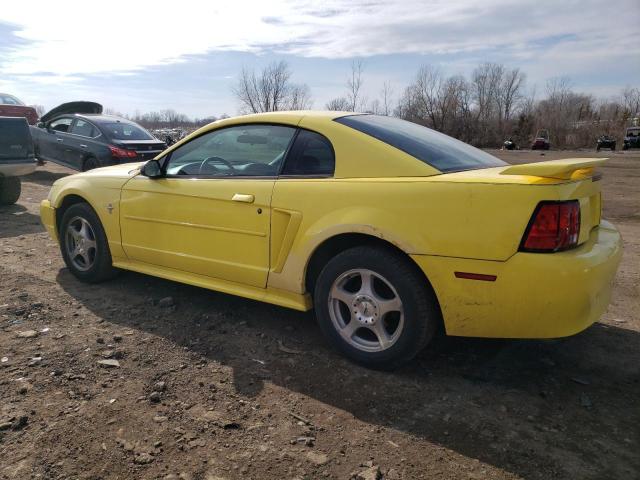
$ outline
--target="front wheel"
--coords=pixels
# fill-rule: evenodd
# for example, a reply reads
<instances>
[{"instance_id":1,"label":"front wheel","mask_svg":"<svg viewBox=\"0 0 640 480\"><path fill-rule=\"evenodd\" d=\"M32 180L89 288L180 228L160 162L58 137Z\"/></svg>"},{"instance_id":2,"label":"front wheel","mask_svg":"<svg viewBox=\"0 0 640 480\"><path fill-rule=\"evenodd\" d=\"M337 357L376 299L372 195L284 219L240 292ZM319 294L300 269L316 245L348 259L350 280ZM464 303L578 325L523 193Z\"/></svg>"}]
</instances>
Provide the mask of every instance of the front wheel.
<instances>
[{"instance_id":1,"label":"front wheel","mask_svg":"<svg viewBox=\"0 0 640 480\"><path fill-rule=\"evenodd\" d=\"M21 182L19 177L6 177L0 176L0 205L10 205L15 204L18 200L20 196L21 192Z\"/></svg>"},{"instance_id":2,"label":"front wheel","mask_svg":"<svg viewBox=\"0 0 640 480\"><path fill-rule=\"evenodd\" d=\"M364 246L346 250L330 260L320 274L314 292L315 311L321 329L332 345L349 358L368 367L384 369L393 369L409 361L426 346L433 337L440 322L440 312L434 293L425 278L409 260L400 254L381 248Z\"/></svg>"},{"instance_id":3,"label":"front wheel","mask_svg":"<svg viewBox=\"0 0 640 480\"><path fill-rule=\"evenodd\" d=\"M112 278L117 274L117 270L112 266L112 260L106 235L99 219L92 207L86 203L77 203L68 208L63 215L59 230L59 236L61 252L64 260L71 273L83 282L96 283Z\"/></svg>"}]
</instances>

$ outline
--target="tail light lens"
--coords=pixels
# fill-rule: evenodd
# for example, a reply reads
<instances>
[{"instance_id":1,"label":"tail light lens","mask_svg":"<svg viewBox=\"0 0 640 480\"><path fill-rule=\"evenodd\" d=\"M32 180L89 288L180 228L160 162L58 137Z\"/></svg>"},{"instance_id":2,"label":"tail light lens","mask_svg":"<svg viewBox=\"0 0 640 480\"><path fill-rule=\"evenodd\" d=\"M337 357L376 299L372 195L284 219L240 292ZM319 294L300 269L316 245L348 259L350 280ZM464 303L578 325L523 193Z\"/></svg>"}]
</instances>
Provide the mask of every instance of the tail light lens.
<instances>
[{"instance_id":1,"label":"tail light lens","mask_svg":"<svg viewBox=\"0 0 640 480\"><path fill-rule=\"evenodd\" d=\"M129 150L120 148L109 144L109 148L113 157L120 158L136 158L137 156L137 152L133 150Z\"/></svg>"},{"instance_id":2,"label":"tail light lens","mask_svg":"<svg viewBox=\"0 0 640 480\"><path fill-rule=\"evenodd\" d=\"M523 238L520 249L521 251L536 252L555 252L572 248L577 246L580 227L580 203L576 200L559 202L541 202L536 209Z\"/></svg>"}]
</instances>

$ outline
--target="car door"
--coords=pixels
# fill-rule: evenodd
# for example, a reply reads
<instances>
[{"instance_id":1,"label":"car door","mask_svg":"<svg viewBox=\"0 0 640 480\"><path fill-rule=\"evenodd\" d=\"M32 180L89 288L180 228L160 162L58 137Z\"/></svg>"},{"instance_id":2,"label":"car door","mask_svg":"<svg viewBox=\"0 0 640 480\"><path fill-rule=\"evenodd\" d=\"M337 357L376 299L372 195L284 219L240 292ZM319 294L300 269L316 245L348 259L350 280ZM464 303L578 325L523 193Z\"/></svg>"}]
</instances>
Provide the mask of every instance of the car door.
<instances>
[{"instance_id":1,"label":"car door","mask_svg":"<svg viewBox=\"0 0 640 480\"><path fill-rule=\"evenodd\" d=\"M38 146L38 154L45 159L58 163L62 163L66 164L65 158L65 140L73 120L71 117L60 117L52 121L40 132Z\"/></svg>"},{"instance_id":2,"label":"car door","mask_svg":"<svg viewBox=\"0 0 640 480\"><path fill-rule=\"evenodd\" d=\"M85 158L90 155L97 158L98 154L93 150L96 150L94 138L100 135L100 131L92 123L85 119L81 118L76 118L73 123L70 130L70 134L66 136L64 143L64 161L78 170L83 170L83 166Z\"/></svg>"},{"instance_id":3,"label":"car door","mask_svg":"<svg viewBox=\"0 0 640 480\"><path fill-rule=\"evenodd\" d=\"M121 232L123 249L130 260L257 287L265 287L270 263L269 251L272 190L282 162L296 131L294 127L281 125L248 124L232 126L208 132L189 141L167 155L162 161L163 177L152 179L138 174L123 187L120 205Z\"/></svg>"}]
</instances>

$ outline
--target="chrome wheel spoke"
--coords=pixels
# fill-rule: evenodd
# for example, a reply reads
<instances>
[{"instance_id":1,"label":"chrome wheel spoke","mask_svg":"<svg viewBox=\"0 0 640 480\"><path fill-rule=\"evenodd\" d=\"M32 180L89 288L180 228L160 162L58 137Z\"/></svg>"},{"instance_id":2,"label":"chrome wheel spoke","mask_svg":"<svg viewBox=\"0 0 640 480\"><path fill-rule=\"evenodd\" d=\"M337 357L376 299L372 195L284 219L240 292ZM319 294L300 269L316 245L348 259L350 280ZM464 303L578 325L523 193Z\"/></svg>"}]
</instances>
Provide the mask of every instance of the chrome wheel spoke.
<instances>
[{"instance_id":1,"label":"chrome wheel spoke","mask_svg":"<svg viewBox=\"0 0 640 480\"><path fill-rule=\"evenodd\" d=\"M382 321L379 321L374 324L371 329L377 337L379 342L382 349L385 349L392 345L392 338L386 330Z\"/></svg>"},{"instance_id":2,"label":"chrome wheel spoke","mask_svg":"<svg viewBox=\"0 0 640 480\"><path fill-rule=\"evenodd\" d=\"M339 300L346 304L352 311L352 306L355 298L355 294L347 291L340 286L334 285L331 291L331 297L334 299Z\"/></svg>"},{"instance_id":3,"label":"chrome wheel spoke","mask_svg":"<svg viewBox=\"0 0 640 480\"><path fill-rule=\"evenodd\" d=\"M358 294L365 295L374 296L375 294L373 288L373 273L367 270L360 272L361 282L361 286Z\"/></svg>"},{"instance_id":4,"label":"chrome wheel spoke","mask_svg":"<svg viewBox=\"0 0 640 480\"><path fill-rule=\"evenodd\" d=\"M82 239L89 240L91 239L90 234L91 227L89 226L87 221L83 219L81 219L81 227L79 233L79 234Z\"/></svg>"},{"instance_id":5,"label":"chrome wheel spoke","mask_svg":"<svg viewBox=\"0 0 640 480\"><path fill-rule=\"evenodd\" d=\"M343 328L341 333L347 338L351 338L361 325L354 319L353 319Z\"/></svg>"},{"instance_id":6,"label":"chrome wheel spoke","mask_svg":"<svg viewBox=\"0 0 640 480\"><path fill-rule=\"evenodd\" d=\"M388 299L379 299L378 302L379 313L381 320L388 312L402 312L402 303L397 296L392 299L386 300Z\"/></svg>"}]
</instances>

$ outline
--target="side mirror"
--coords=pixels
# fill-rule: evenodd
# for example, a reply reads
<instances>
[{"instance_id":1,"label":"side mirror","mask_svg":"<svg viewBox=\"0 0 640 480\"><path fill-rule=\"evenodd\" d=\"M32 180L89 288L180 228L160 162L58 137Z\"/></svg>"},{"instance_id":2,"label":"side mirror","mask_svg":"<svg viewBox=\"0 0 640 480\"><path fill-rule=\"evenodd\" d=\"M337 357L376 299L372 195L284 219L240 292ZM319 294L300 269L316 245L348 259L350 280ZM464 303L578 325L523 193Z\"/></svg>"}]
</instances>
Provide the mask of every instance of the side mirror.
<instances>
[{"instance_id":1,"label":"side mirror","mask_svg":"<svg viewBox=\"0 0 640 480\"><path fill-rule=\"evenodd\" d=\"M45 128L45 123L40 121L36 124L37 127L43 129L41 128Z\"/></svg>"},{"instance_id":2,"label":"side mirror","mask_svg":"<svg viewBox=\"0 0 640 480\"><path fill-rule=\"evenodd\" d=\"M141 170L141 174L149 178L157 178L162 177L162 171L159 162L155 160L150 160L143 166Z\"/></svg>"}]
</instances>

